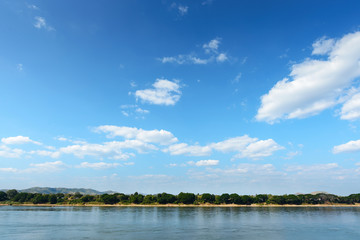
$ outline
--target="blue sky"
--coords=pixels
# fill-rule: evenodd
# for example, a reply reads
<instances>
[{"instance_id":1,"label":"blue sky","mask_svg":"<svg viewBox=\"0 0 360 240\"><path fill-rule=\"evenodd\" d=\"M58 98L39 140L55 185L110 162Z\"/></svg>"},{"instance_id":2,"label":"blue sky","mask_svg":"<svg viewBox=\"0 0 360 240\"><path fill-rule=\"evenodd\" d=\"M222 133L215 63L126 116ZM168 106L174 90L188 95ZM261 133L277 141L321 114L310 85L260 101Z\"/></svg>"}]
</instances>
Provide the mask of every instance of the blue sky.
<instances>
[{"instance_id":1,"label":"blue sky","mask_svg":"<svg viewBox=\"0 0 360 240\"><path fill-rule=\"evenodd\" d=\"M359 1L219 1L215 0L185 1L15 1L5 0L0 2L0 188L25 188L35 186L62 187L82 187L131 193L136 191L146 193L210 192L214 193L235 192L241 194L269 193L280 194L301 192L324 191L343 195L360 192L358 185L360 178L360 138L359 134L360 104L360 22L358 14Z\"/></svg>"}]
</instances>

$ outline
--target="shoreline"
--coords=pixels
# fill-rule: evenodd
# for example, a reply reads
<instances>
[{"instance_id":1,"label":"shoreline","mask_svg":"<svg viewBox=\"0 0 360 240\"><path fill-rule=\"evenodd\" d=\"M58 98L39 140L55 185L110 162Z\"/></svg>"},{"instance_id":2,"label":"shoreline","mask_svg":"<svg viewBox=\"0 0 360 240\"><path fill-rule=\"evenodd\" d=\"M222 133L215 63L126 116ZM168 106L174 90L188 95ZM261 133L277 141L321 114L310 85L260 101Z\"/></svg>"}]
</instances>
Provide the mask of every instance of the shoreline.
<instances>
[{"instance_id":1,"label":"shoreline","mask_svg":"<svg viewBox=\"0 0 360 240\"><path fill-rule=\"evenodd\" d=\"M153 204L155 205L147 204L116 204L112 205L108 204L28 204L26 203L22 204L18 203L8 204L2 203L0 206L20 206L43 207L145 207L149 208L150 207L158 207L179 208L183 208L187 207L194 208L214 208L218 207L223 208L253 208L286 207L300 208L309 207L360 207L360 204L356 204L352 205L348 204L326 204L308 205L310 204L302 205L293 205L287 204L283 205L269 204L265 205L257 204L248 205L226 204L201 204L197 205L193 204Z\"/></svg>"}]
</instances>

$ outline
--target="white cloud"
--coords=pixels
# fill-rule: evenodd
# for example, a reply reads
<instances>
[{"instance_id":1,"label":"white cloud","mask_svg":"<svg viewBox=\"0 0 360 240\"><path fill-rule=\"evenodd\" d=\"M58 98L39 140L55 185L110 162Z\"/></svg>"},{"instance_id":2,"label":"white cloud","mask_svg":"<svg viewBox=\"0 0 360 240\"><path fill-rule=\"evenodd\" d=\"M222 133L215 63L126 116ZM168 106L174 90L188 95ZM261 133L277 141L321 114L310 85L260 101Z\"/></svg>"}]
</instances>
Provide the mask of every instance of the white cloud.
<instances>
[{"instance_id":1,"label":"white cloud","mask_svg":"<svg viewBox=\"0 0 360 240\"><path fill-rule=\"evenodd\" d=\"M333 39L328 39L325 37L323 37L321 38L315 42L314 42L312 46L313 48L312 54L315 55L324 55L329 53L330 52L331 52L335 45L335 40Z\"/></svg>"},{"instance_id":2,"label":"white cloud","mask_svg":"<svg viewBox=\"0 0 360 240\"><path fill-rule=\"evenodd\" d=\"M45 18L37 16L38 17L35 17L36 22L34 23L34 27L40 29L46 29L47 31L51 31L55 30L55 29L47 24Z\"/></svg>"},{"instance_id":3,"label":"white cloud","mask_svg":"<svg viewBox=\"0 0 360 240\"><path fill-rule=\"evenodd\" d=\"M0 172L9 172L14 173L18 172L18 169L14 168L0 168Z\"/></svg>"},{"instance_id":4,"label":"white cloud","mask_svg":"<svg viewBox=\"0 0 360 240\"><path fill-rule=\"evenodd\" d=\"M7 146L1 146L0 144L0 157L9 158L19 158L26 153L25 152L21 149L14 149L10 148Z\"/></svg>"},{"instance_id":5,"label":"white cloud","mask_svg":"<svg viewBox=\"0 0 360 240\"><path fill-rule=\"evenodd\" d=\"M31 154L35 154L41 156L49 157L54 158L59 158L60 156L60 152L56 151L39 150L34 150L29 152Z\"/></svg>"},{"instance_id":6,"label":"white cloud","mask_svg":"<svg viewBox=\"0 0 360 240\"><path fill-rule=\"evenodd\" d=\"M135 154L131 153L123 153L123 149L134 149L140 153L144 153L150 150L157 150L156 146L149 144L143 142L138 140L126 140L122 142L115 141L111 142L106 142L102 144L92 144L88 143L84 144L71 145L66 147L60 148L60 153L68 154L72 154L79 158L83 158L86 156L100 157L98 158L108 157L113 159L126 160Z\"/></svg>"},{"instance_id":7,"label":"white cloud","mask_svg":"<svg viewBox=\"0 0 360 240\"><path fill-rule=\"evenodd\" d=\"M229 59L229 56L225 53L219 53L218 49L221 42L221 38L216 38L211 40L207 43L203 44L202 47L204 51L203 57L199 57L200 54L190 53L192 54L180 54L176 56L158 58L158 60L162 62L162 63L166 63L187 64L192 64L205 65L213 62L217 62L220 63L225 61Z\"/></svg>"},{"instance_id":8,"label":"white cloud","mask_svg":"<svg viewBox=\"0 0 360 240\"><path fill-rule=\"evenodd\" d=\"M145 109L140 108L136 108L135 112L142 114L146 114L150 113L150 111Z\"/></svg>"},{"instance_id":9,"label":"white cloud","mask_svg":"<svg viewBox=\"0 0 360 240\"><path fill-rule=\"evenodd\" d=\"M355 140L357 141L350 141L344 144L339 145L334 147L333 149L333 153L336 154L345 152L355 152L360 151L360 140Z\"/></svg>"},{"instance_id":10,"label":"white cloud","mask_svg":"<svg viewBox=\"0 0 360 240\"><path fill-rule=\"evenodd\" d=\"M173 63L182 64L186 62L186 60L185 60L183 55L180 55L176 57L165 57L158 59L163 63Z\"/></svg>"},{"instance_id":11,"label":"white cloud","mask_svg":"<svg viewBox=\"0 0 360 240\"><path fill-rule=\"evenodd\" d=\"M135 105L121 105L120 108L123 109L125 109L120 112L125 116L128 117L136 115L135 116L135 117L142 116L150 113L150 111L145 109L140 108L138 105L134 104Z\"/></svg>"},{"instance_id":12,"label":"white cloud","mask_svg":"<svg viewBox=\"0 0 360 240\"><path fill-rule=\"evenodd\" d=\"M107 137L111 138L118 137L123 137L127 139L136 139L144 142L151 143L157 143L162 145L166 145L177 142L179 140L170 132L162 129L160 130L154 129L156 130L146 130L140 129L133 127L129 127L109 125L105 125L95 128L95 131L99 132L108 133Z\"/></svg>"},{"instance_id":13,"label":"white cloud","mask_svg":"<svg viewBox=\"0 0 360 240\"><path fill-rule=\"evenodd\" d=\"M258 138L251 138L246 135L239 137L231 138L224 141L209 144L205 146L193 145L189 145L185 143L174 144L163 150L164 152L168 152L172 155L202 156L207 156L211 154L213 149L225 153L233 152L238 153L233 157L238 158L248 158L257 159L270 156L276 151L281 150L285 148L276 143L273 139L261 140L256 139Z\"/></svg>"},{"instance_id":14,"label":"white cloud","mask_svg":"<svg viewBox=\"0 0 360 240\"><path fill-rule=\"evenodd\" d=\"M251 158L255 159L270 156L276 151L284 149L285 148L281 146L271 139L267 139L269 140L260 140L256 142L250 144L243 150L237 155L234 157L245 158Z\"/></svg>"},{"instance_id":15,"label":"white cloud","mask_svg":"<svg viewBox=\"0 0 360 240\"><path fill-rule=\"evenodd\" d=\"M349 100L345 102L341 109L340 115L342 116L340 118L344 120L355 120L360 119L360 93L356 93L358 94L353 95Z\"/></svg>"},{"instance_id":16,"label":"white cloud","mask_svg":"<svg viewBox=\"0 0 360 240\"><path fill-rule=\"evenodd\" d=\"M212 60L210 59L202 59L197 57L191 56L190 56L189 60L190 59L192 63L197 64L203 65L208 63L208 62Z\"/></svg>"},{"instance_id":17,"label":"white cloud","mask_svg":"<svg viewBox=\"0 0 360 240\"><path fill-rule=\"evenodd\" d=\"M125 162L124 165L127 166L131 166L136 164L133 162Z\"/></svg>"},{"instance_id":18,"label":"white cloud","mask_svg":"<svg viewBox=\"0 0 360 240\"><path fill-rule=\"evenodd\" d=\"M130 179L145 180L143 179L150 180L169 180L173 178L174 177L162 174L144 174L146 175L136 176L129 176Z\"/></svg>"},{"instance_id":19,"label":"white cloud","mask_svg":"<svg viewBox=\"0 0 360 240\"><path fill-rule=\"evenodd\" d=\"M201 160L196 162L191 161L187 163L190 165L194 165L199 167L202 166L215 166L219 164L219 160Z\"/></svg>"},{"instance_id":20,"label":"white cloud","mask_svg":"<svg viewBox=\"0 0 360 240\"><path fill-rule=\"evenodd\" d=\"M210 169L209 167L208 171L213 173L220 174L228 176L237 175L243 175L247 174L259 176L262 175L277 174L279 173L274 170L276 170L274 166L271 164L254 164L242 163L232 168L224 169L215 168L217 169Z\"/></svg>"},{"instance_id":21,"label":"white cloud","mask_svg":"<svg viewBox=\"0 0 360 240\"><path fill-rule=\"evenodd\" d=\"M227 60L228 60L228 58L226 54L225 53L221 53L216 57L216 61L219 62L223 62Z\"/></svg>"},{"instance_id":22,"label":"white cloud","mask_svg":"<svg viewBox=\"0 0 360 240\"><path fill-rule=\"evenodd\" d=\"M135 93L136 98L149 103L159 105L174 105L179 101L181 96L181 92L180 90L181 86L177 82L173 81L170 81L166 79L156 79L155 83L153 84L153 88L141 90L137 90Z\"/></svg>"},{"instance_id":23,"label":"white cloud","mask_svg":"<svg viewBox=\"0 0 360 240\"><path fill-rule=\"evenodd\" d=\"M32 143L37 145L41 145L41 143L30 139L29 137L21 136L17 136L15 137L11 137L3 138L2 137L1 142L7 145L21 144Z\"/></svg>"},{"instance_id":24,"label":"white cloud","mask_svg":"<svg viewBox=\"0 0 360 240\"><path fill-rule=\"evenodd\" d=\"M346 35L332 44L327 40L323 40L315 44L315 53L318 54L328 52L328 60L308 59L301 63L293 65L290 75L291 81L288 77L280 81L266 94L261 97L261 105L256 116L257 120L272 123L280 119L286 119L303 118L320 113L322 111L341 103L342 97L347 94L348 89L356 78L360 77L360 31Z\"/></svg>"},{"instance_id":25,"label":"white cloud","mask_svg":"<svg viewBox=\"0 0 360 240\"><path fill-rule=\"evenodd\" d=\"M206 0L201 3L203 6L207 5L211 5L213 2L213 0Z\"/></svg>"},{"instance_id":26,"label":"white cloud","mask_svg":"<svg viewBox=\"0 0 360 240\"><path fill-rule=\"evenodd\" d=\"M17 64L17 70L21 72L23 71L23 64Z\"/></svg>"},{"instance_id":27,"label":"white cloud","mask_svg":"<svg viewBox=\"0 0 360 240\"><path fill-rule=\"evenodd\" d=\"M302 154L302 152L300 151L295 151L291 152L288 152L286 156L287 157L282 157L285 159L290 159L294 158L294 157Z\"/></svg>"},{"instance_id":28,"label":"white cloud","mask_svg":"<svg viewBox=\"0 0 360 240\"><path fill-rule=\"evenodd\" d=\"M211 154L211 147L207 146L201 146L195 145L189 146L188 144L184 143L178 143L180 144L175 144L170 146L166 149L162 150L165 152L169 152L172 155L178 155L197 156L206 156L210 154Z\"/></svg>"},{"instance_id":29,"label":"white cloud","mask_svg":"<svg viewBox=\"0 0 360 240\"><path fill-rule=\"evenodd\" d=\"M206 53L208 53L212 52L217 53L220 43L221 38L215 38L217 39L213 39L207 43L203 44L203 47Z\"/></svg>"},{"instance_id":30,"label":"white cloud","mask_svg":"<svg viewBox=\"0 0 360 240\"><path fill-rule=\"evenodd\" d=\"M121 111L121 112L124 116L129 117L129 113L125 111Z\"/></svg>"},{"instance_id":31,"label":"white cloud","mask_svg":"<svg viewBox=\"0 0 360 240\"><path fill-rule=\"evenodd\" d=\"M257 141L257 138L251 138L247 135L243 135L245 136L236 137L228 139L227 140L216 143L213 143L209 145L214 149L218 151L225 152L234 152L243 151L249 144Z\"/></svg>"},{"instance_id":32,"label":"white cloud","mask_svg":"<svg viewBox=\"0 0 360 240\"><path fill-rule=\"evenodd\" d=\"M186 14L187 14L189 8L190 7L186 6L179 5L178 8L179 13L182 17L183 16Z\"/></svg>"},{"instance_id":33,"label":"white cloud","mask_svg":"<svg viewBox=\"0 0 360 240\"><path fill-rule=\"evenodd\" d=\"M195 56L192 54L185 55L181 54L180 55L171 57L169 57L157 58L163 63L176 63L180 65L183 64L196 64L203 65L208 63L214 59L211 58L203 59Z\"/></svg>"},{"instance_id":34,"label":"white cloud","mask_svg":"<svg viewBox=\"0 0 360 240\"><path fill-rule=\"evenodd\" d=\"M232 83L239 83L242 76L242 73L237 74L236 76L232 81Z\"/></svg>"},{"instance_id":35,"label":"white cloud","mask_svg":"<svg viewBox=\"0 0 360 240\"><path fill-rule=\"evenodd\" d=\"M29 9L38 10L39 10L39 6L38 8L37 6L32 4L28 4L27 6Z\"/></svg>"},{"instance_id":36,"label":"white cloud","mask_svg":"<svg viewBox=\"0 0 360 240\"><path fill-rule=\"evenodd\" d=\"M296 172L301 173L308 172L327 171L331 169L334 169L339 168L338 164L336 163L329 163L327 164L323 164L305 165L296 165L290 166L285 169L285 171L292 172Z\"/></svg>"},{"instance_id":37,"label":"white cloud","mask_svg":"<svg viewBox=\"0 0 360 240\"><path fill-rule=\"evenodd\" d=\"M64 137L57 137L56 140L61 141L68 141L68 139Z\"/></svg>"},{"instance_id":38,"label":"white cloud","mask_svg":"<svg viewBox=\"0 0 360 240\"><path fill-rule=\"evenodd\" d=\"M33 167L27 169L21 171L23 172L43 172L47 173L50 172L54 172L62 170L68 167L61 161L57 161L53 162L48 162L35 164L33 163L29 165Z\"/></svg>"},{"instance_id":39,"label":"white cloud","mask_svg":"<svg viewBox=\"0 0 360 240\"><path fill-rule=\"evenodd\" d=\"M120 164L118 163L107 163L103 162L91 163L87 162L83 162L78 166L76 167L81 168L90 168L98 170L103 169L114 168L120 166Z\"/></svg>"}]
</instances>

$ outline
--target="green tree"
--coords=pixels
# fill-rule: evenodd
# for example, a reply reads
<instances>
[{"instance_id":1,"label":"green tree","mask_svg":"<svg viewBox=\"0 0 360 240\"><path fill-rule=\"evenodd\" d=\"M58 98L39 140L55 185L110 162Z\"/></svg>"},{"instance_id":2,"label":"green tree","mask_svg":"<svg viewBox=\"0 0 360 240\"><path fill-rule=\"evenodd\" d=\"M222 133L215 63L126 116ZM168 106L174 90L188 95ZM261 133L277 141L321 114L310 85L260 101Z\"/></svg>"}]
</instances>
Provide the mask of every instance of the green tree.
<instances>
[{"instance_id":1,"label":"green tree","mask_svg":"<svg viewBox=\"0 0 360 240\"><path fill-rule=\"evenodd\" d=\"M227 193L223 193L225 194L220 195L218 199L219 203L223 203L228 204L230 203L230 195Z\"/></svg>"},{"instance_id":2,"label":"green tree","mask_svg":"<svg viewBox=\"0 0 360 240\"><path fill-rule=\"evenodd\" d=\"M18 191L14 189L10 189L12 190L9 190L6 192L8 199L12 200L12 198L14 198L18 193Z\"/></svg>"},{"instance_id":3,"label":"green tree","mask_svg":"<svg viewBox=\"0 0 360 240\"><path fill-rule=\"evenodd\" d=\"M157 195L157 200L159 204L164 204L175 203L177 199L175 195L170 194L166 193L162 193Z\"/></svg>"},{"instance_id":4,"label":"green tree","mask_svg":"<svg viewBox=\"0 0 360 240\"><path fill-rule=\"evenodd\" d=\"M139 194L138 193L138 192L133 193L135 194L131 194L129 199L130 203L139 204L143 202L144 196L145 195Z\"/></svg>"},{"instance_id":5,"label":"green tree","mask_svg":"<svg viewBox=\"0 0 360 240\"><path fill-rule=\"evenodd\" d=\"M119 200L116 196L116 195L103 194L102 196L101 194L101 201L105 203L106 204L115 204L119 202Z\"/></svg>"},{"instance_id":6,"label":"green tree","mask_svg":"<svg viewBox=\"0 0 360 240\"><path fill-rule=\"evenodd\" d=\"M205 193L201 195L201 201L205 203L214 203L215 201L215 195L209 193Z\"/></svg>"},{"instance_id":7,"label":"green tree","mask_svg":"<svg viewBox=\"0 0 360 240\"><path fill-rule=\"evenodd\" d=\"M234 193L232 194L230 194L229 197L229 203L238 204L242 204L241 198L238 194Z\"/></svg>"},{"instance_id":8,"label":"green tree","mask_svg":"<svg viewBox=\"0 0 360 240\"><path fill-rule=\"evenodd\" d=\"M0 201L4 201L8 200L7 194L5 192L1 191L0 192Z\"/></svg>"},{"instance_id":9,"label":"green tree","mask_svg":"<svg viewBox=\"0 0 360 240\"><path fill-rule=\"evenodd\" d=\"M155 197L157 196L150 195L146 195L144 198L142 203L145 204L151 204L155 203L157 198Z\"/></svg>"},{"instance_id":10,"label":"green tree","mask_svg":"<svg viewBox=\"0 0 360 240\"><path fill-rule=\"evenodd\" d=\"M286 195L284 196L285 200L285 204L290 204L299 205L303 202L301 200L298 196L291 194L290 195Z\"/></svg>"},{"instance_id":11,"label":"green tree","mask_svg":"<svg viewBox=\"0 0 360 240\"><path fill-rule=\"evenodd\" d=\"M23 203L27 201L28 199L28 195L30 194L26 193L19 193L13 197L12 200L12 201L17 202Z\"/></svg>"},{"instance_id":12,"label":"green tree","mask_svg":"<svg viewBox=\"0 0 360 240\"><path fill-rule=\"evenodd\" d=\"M285 200L284 196L271 196L267 201L267 203L273 204L277 204L281 205L285 204Z\"/></svg>"},{"instance_id":13,"label":"green tree","mask_svg":"<svg viewBox=\"0 0 360 240\"><path fill-rule=\"evenodd\" d=\"M254 202L254 198L251 196L247 195L243 195L242 194L241 199L242 204L249 205L250 205Z\"/></svg>"},{"instance_id":14,"label":"green tree","mask_svg":"<svg viewBox=\"0 0 360 240\"><path fill-rule=\"evenodd\" d=\"M32 201L33 201L34 204L41 204L49 202L48 195L39 194L35 194L35 196Z\"/></svg>"},{"instance_id":15,"label":"green tree","mask_svg":"<svg viewBox=\"0 0 360 240\"><path fill-rule=\"evenodd\" d=\"M55 194L50 194L52 195L49 195L48 199L51 204L56 204L57 202L57 198Z\"/></svg>"},{"instance_id":16,"label":"green tree","mask_svg":"<svg viewBox=\"0 0 360 240\"><path fill-rule=\"evenodd\" d=\"M85 195L83 196L79 199L83 202L88 203L86 202L91 202L95 200L95 197L91 195Z\"/></svg>"},{"instance_id":17,"label":"green tree","mask_svg":"<svg viewBox=\"0 0 360 240\"><path fill-rule=\"evenodd\" d=\"M189 204L193 204L195 200L195 194L191 193L185 193L181 192L180 194L179 192L178 198L178 202L180 203Z\"/></svg>"},{"instance_id":18,"label":"green tree","mask_svg":"<svg viewBox=\"0 0 360 240\"><path fill-rule=\"evenodd\" d=\"M259 194L257 195L256 195L254 199L254 203L265 203L268 199L269 198L268 195L264 194Z\"/></svg>"}]
</instances>

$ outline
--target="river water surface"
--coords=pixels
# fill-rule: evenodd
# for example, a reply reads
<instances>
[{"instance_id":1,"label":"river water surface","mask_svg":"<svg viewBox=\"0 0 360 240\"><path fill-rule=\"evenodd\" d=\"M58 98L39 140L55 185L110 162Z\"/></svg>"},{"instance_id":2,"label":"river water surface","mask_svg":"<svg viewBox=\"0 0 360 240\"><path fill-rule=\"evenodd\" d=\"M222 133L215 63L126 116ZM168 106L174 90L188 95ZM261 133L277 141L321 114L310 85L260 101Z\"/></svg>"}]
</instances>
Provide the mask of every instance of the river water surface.
<instances>
[{"instance_id":1,"label":"river water surface","mask_svg":"<svg viewBox=\"0 0 360 240\"><path fill-rule=\"evenodd\" d=\"M352 207L256 207L249 208L243 207L170 207L42 207L13 206L0 206L0 236L1 240L16 239L145 239L230 239L262 240L267 239L324 239L360 240L360 208Z\"/></svg>"}]
</instances>

